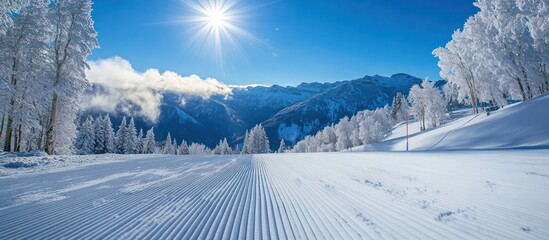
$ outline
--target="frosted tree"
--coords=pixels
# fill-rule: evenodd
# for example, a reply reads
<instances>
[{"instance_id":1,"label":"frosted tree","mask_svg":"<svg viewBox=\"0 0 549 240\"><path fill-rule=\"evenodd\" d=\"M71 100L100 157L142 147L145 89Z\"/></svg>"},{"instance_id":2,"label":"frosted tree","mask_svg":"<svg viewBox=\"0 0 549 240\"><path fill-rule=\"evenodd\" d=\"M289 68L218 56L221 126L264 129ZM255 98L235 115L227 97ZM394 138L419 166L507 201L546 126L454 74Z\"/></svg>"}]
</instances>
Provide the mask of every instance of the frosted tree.
<instances>
[{"instance_id":1,"label":"frosted tree","mask_svg":"<svg viewBox=\"0 0 549 240\"><path fill-rule=\"evenodd\" d=\"M220 144L220 150L219 150L221 155L225 155L230 154L231 149L230 148L230 147L226 138L224 138L222 142Z\"/></svg>"},{"instance_id":2,"label":"frosted tree","mask_svg":"<svg viewBox=\"0 0 549 240\"><path fill-rule=\"evenodd\" d=\"M270 152L269 140L264 129L261 124L255 126L246 134L244 143L242 153L247 154L253 154L266 153Z\"/></svg>"},{"instance_id":3,"label":"frosted tree","mask_svg":"<svg viewBox=\"0 0 549 240\"><path fill-rule=\"evenodd\" d=\"M217 155L225 155L230 154L231 150L226 138L222 139L224 140L220 140L219 144L214 148L213 153Z\"/></svg>"},{"instance_id":4,"label":"frosted tree","mask_svg":"<svg viewBox=\"0 0 549 240\"><path fill-rule=\"evenodd\" d=\"M143 131L144 130L140 129L136 139L135 140L135 146L134 153L137 154L141 154L143 153L144 145L144 140Z\"/></svg>"},{"instance_id":5,"label":"frosted tree","mask_svg":"<svg viewBox=\"0 0 549 240\"><path fill-rule=\"evenodd\" d=\"M284 153L286 151L286 147L285 144L286 146L284 139L281 139L279 146L279 148L277 152L280 153Z\"/></svg>"},{"instance_id":6,"label":"frosted tree","mask_svg":"<svg viewBox=\"0 0 549 240\"><path fill-rule=\"evenodd\" d=\"M163 150L163 154L174 154L176 153L175 148L174 144L173 146L171 135L169 131L168 133Z\"/></svg>"},{"instance_id":7,"label":"frosted tree","mask_svg":"<svg viewBox=\"0 0 549 240\"><path fill-rule=\"evenodd\" d=\"M212 150L208 148L203 144L197 143L192 143L189 147L189 154L192 155L208 155L212 153Z\"/></svg>"},{"instance_id":8,"label":"frosted tree","mask_svg":"<svg viewBox=\"0 0 549 240\"><path fill-rule=\"evenodd\" d=\"M2 122L0 134L4 141L3 146L5 151L23 151L23 139L35 137L34 144L36 149L43 145L41 137L44 131L42 123L43 102L45 95L44 89L48 89L44 73L47 69L43 66L48 57L47 52L49 48L48 41L51 30L47 20L48 5L42 1L32 1L33 7L24 7L17 16L10 14L9 18L15 18L5 25L11 27L1 30L0 32L8 31L6 35L0 37L0 103L0 111ZM40 136L27 136L34 133Z\"/></svg>"},{"instance_id":9,"label":"frosted tree","mask_svg":"<svg viewBox=\"0 0 549 240\"><path fill-rule=\"evenodd\" d=\"M126 125L127 123L125 116L122 119L121 123L118 130L116 134L115 144L116 148L116 152L120 154L125 154L127 148L128 130Z\"/></svg>"},{"instance_id":10,"label":"frosted tree","mask_svg":"<svg viewBox=\"0 0 549 240\"><path fill-rule=\"evenodd\" d=\"M390 116L391 119L394 124L401 122L406 120L406 113L408 109L408 103L406 99L402 93L398 92L396 96L393 99L391 107Z\"/></svg>"},{"instance_id":11,"label":"frosted tree","mask_svg":"<svg viewBox=\"0 0 549 240\"><path fill-rule=\"evenodd\" d=\"M257 153L269 153L270 151L270 146L269 142L268 137L265 130L260 123L256 128L256 141L257 145L256 147Z\"/></svg>"},{"instance_id":12,"label":"frosted tree","mask_svg":"<svg viewBox=\"0 0 549 240\"><path fill-rule=\"evenodd\" d=\"M104 137L103 138L104 142L103 147L104 145L104 152L102 153L114 153L116 152L115 139L115 135L111 120L109 114L107 114L103 119L103 126L102 128Z\"/></svg>"},{"instance_id":13,"label":"frosted tree","mask_svg":"<svg viewBox=\"0 0 549 240\"><path fill-rule=\"evenodd\" d=\"M382 139L384 135L383 134L384 130L382 125L378 120L377 122L371 113L368 117L367 117L360 123L358 131L361 138L364 144L370 144L378 142Z\"/></svg>"},{"instance_id":14,"label":"frosted tree","mask_svg":"<svg viewBox=\"0 0 549 240\"><path fill-rule=\"evenodd\" d=\"M359 132L355 130L358 129L359 125L359 119L358 115L354 115L356 116L351 117L349 121L349 128L353 130L351 130L349 136L351 143L351 147L358 146L362 144L362 143L361 139L360 141Z\"/></svg>"},{"instance_id":15,"label":"frosted tree","mask_svg":"<svg viewBox=\"0 0 549 240\"><path fill-rule=\"evenodd\" d=\"M88 116L84 122L83 122L79 128L78 134L75 142L75 146L77 150L77 154L85 155L88 154L93 154L95 149L95 140L94 121L92 116Z\"/></svg>"},{"instance_id":16,"label":"frosted tree","mask_svg":"<svg viewBox=\"0 0 549 240\"><path fill-rule=\"evenodd\" d=\"M177 155L177 142L176 138L173 138L172 144L173 150L172 154L175 155Z\"/></svg>"},{"instance_id":17,"label":"frosted tree","mask_svg":"<svg viewBox=\"0 0 549 240\"><path fill-rule=\"evenodd\" d=\"M93 26L93 21L91 17L92 5L91 0L58 0L53 2L49 12L49 19L54 30L50 45L49 52L50 60L46 63L50 63L49 70L51 82L51 97L49 111L49 119L46 126L46 152L50 154L66 152L66 147L72 144L75 128L74 120L79 107L80 96L89 85L85 75L85 71L88 66L86 62L87 56L91 54L91 50L99 46L96 38L97 34Z\"/></svg>"},{"instance_id":18,"label":"frosted tree","mask_svg":"<svg viewBox=\"0 0 549 240\"><path fill-rule=\"evenodd\" d=\"M155 153L155 149L156 145L155 142L154 129L152 126L151 129L148 130L145 137L143 147L143 153L146 154L150 154Z\"/></svg>"},{"instance_id":19,"label":"frosted tree","mask_svg":"<svg viewBox=\"0 0 549 240\"><path fill-rule=\"evenodd\" d=\"M304 141L300 141L297 143L296 144L292 150L292 152L299 153L303 153L307 152L308 148L307 143Z\"/></svg>"},{"instance_id":20,"label":"frosted tree","mask_svg":"<svg viewBox=\"0 0 549 240\"><path fill-rule=\"evenodd\" d=\"M434 85L434 83L430 82L426 78L420 86L416 85L412 86L410 93L408 98L411 104L410 112L420 123L420 130L426 130L428 125L430 127L435 127L441 124L445 119L446 115L446 105L442 95L438 89Z\"/></svg>"},{"instance_id":21,"label":"frosted tree","mask_svg":"<svg viewBox=\"0 0 549 240\"><path fill-rule=\"evenodd\" d=\"M13 21L13 16L14 14L19 12L19 10L23 7L28 6L29 2L28 0L6 0L8 1L3 1L0 5L0 37L4 35L9 28L12 27ZM43 1L45 2L49 2L49 0L47 1Z\"/></svg>"},{"instance_id":22,"label":"frosted tree","mask_svg":"<svg viewBox=\"0 0 549 240\"><path fill-rule=\"evenodd\" d=\"M94 139L94 153L96 154L100 154L105 153L105 136L104 131L105 131L104 127L103 116L101 115L95 119L94 124L94 134L95 132Z\"/></svg>"},{"instance_id":23,"label":"frosted tree","mask_svg":"<svg viewBox=\"0 0 549 240\"><path fill-rule=\"evenodd\" d=\"M179 146L177 150L177 154L180 155L188 155L189 153L189 147L186 141L184 139L181 144Z\"/></svg>"},{"instance_id":24,"label":"frosted tree","mask_svg":"<svg viewBox=\"0 0 549 240\"><path fill-rule=\"evenodd\" d=\"M116 151L115 144L115 136L111 121L108 114L105 116L100 116L95 120L93 128L95 133L94 148L94 153L99 154L109 153L113 153Z\"/></svg>"},{"instance_id":25,"label":"frosted tree","mask_svg":"<svg viewBox=\"0 0 549 240\"><path fill-rule=\"evenodd\" d=\"M335 132L337 139L336 146L336 150L340 151L345 150L351 147L352 147L352 142L350 137L352 129L350 124L349 119L346 115L335 127Z\"/></svg>"},{"instance_id":26,"label":"frosted tree","mask_svg":"<svg viewBox=\"0 0 549 240\"><path fill-rule=\"evenodd\" d=\"M132 117L126 129L126 136L125 143L126 141L126 146L124 154L132 154L136 153L137 132L135 124L133 117Z\"/></svg>"},{"instance_id":27,"label":"frosted tree","mask_svg":"<svg viewBox=\"0 0 549 240\"><path fill-rule=\"evenodd\" d=\"M243 144L241 153L244 154L248 154L250 153L248 148L249 142L248 135L249 137L249 131L247 130L246 129L245 136Z\"/></svg>"},{"instance_id":28,"label":"frosted tree","mask_svg":"<svg viewBox=\"0 0 549 240\"><path fill-rule=\"evenodd\" d=\"M479 0L473 4L480 9L478 13L468 19L462 29L456 31L452 36L452 40L443 47L435 49L433 53L439 58L439 65L442 77L452 83L457 93L457 101L469 101L476 114L482 106L480 103L484 102L502 106L507 104L507 99L513 99L526 100L549 91L549 77L547 70L549 43L549 3L545 0L505 0L499 1Z\"/></svg>"}]
</instances>

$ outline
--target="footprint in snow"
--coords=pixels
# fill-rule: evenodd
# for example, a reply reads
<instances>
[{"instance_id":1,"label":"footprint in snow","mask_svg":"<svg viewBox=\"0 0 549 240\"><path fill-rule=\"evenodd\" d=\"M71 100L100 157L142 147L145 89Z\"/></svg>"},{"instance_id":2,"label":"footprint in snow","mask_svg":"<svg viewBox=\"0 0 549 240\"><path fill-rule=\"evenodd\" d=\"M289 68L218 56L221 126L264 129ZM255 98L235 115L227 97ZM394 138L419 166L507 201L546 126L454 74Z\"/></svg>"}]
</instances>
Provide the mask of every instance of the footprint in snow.
<instances>
[{"instance_id":1,"label":"footprint in snow","mask_svg":"<svg viewBox=\"0 0 549 240\"><path fill-rule=\"evenodd\" d=\"M495 190L496 186L496 184L490 181L486 181L484 186L489 189L489 190L493 192Z\"/></svg>"}]
</instances>

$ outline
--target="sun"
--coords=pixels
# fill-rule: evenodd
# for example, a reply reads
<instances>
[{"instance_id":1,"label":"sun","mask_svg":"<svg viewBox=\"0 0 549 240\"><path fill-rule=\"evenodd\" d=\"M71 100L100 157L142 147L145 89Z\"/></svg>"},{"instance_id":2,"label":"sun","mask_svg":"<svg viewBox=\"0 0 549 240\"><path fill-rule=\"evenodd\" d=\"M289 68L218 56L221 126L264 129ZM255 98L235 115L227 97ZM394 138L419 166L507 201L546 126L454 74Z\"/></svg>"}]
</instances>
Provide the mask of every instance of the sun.
<instances>
[{"instance_id":1,"label":"sun","mask_svg":"<svg viewBox=\"0 0 549 240\"><path fill-rule=\"evenodd\" d=\"M201 49L205 52L214 52L217 62L221 64L224 52L231 50L237 52L241 52L238 42L245 39L255 41L256 39L242 27L244 22L248 22L246 16L251 8L244 6L237 0L182 0L185 4L187 12L184 22L188 27L187 30L191 32L191 36L188 40L192 43L188 44L193 48L197 48ZM209 57L209 54L204 55Z\"/></svg>"},{"instance_id":2,"label":"sun","mask_svg":"<svg viewBox=\"0 0 549 240\"><path fill-rule=\"evenodd\" d=\"M221 28L225 27L226 23L226 18L225 14L222 10L218 9L208 9L206 14L208 23L212 28Z\"/></svg>"}]
</instances>

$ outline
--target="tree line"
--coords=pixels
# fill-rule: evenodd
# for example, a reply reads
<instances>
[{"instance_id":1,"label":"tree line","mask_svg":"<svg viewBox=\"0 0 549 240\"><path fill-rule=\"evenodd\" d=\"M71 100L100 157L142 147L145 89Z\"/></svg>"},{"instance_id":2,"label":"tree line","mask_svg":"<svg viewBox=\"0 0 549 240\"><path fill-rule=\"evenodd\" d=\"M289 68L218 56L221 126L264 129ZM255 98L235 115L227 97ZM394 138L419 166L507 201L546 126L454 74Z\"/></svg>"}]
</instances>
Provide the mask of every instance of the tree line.
<instances>
[{"instance_id":1,"label":"tree line","mask_svg":"<svg viewBox=\"0 0 549 240\"><path fill-rule=\"evenodd\" d=\"M270 153L268 138L264 129L261 125L257 125L250 130L246 132L245 139L241 149L236 145L231 148L226 138L220 140L218 144L212 149L203 144L194 142L189 145L184 139L180 143L168 133L165 141L161 142L156 142L153 127L146 131L145 136L142 128L138 132L132 116L128 122L125 116L122 119L117 131L115 133L111 119L109 114L101 115L95 119L90 115L80 124L75 142L76 153L81 155L114 153L119 154L163 154L186 155L204 155L251 154Z\"/></svg>"},{"instance_id":2,"label":"tree line","mask_svg":"<svg viewBox=\"0 0 549 240\"><path fill-rule=\"evenodd\" d=\"M291 152L301 153L306 152L327 152L342 151L357 146L376 143L382 141L386 135L390 134L393 126L406 120L407 113L419 122L421 131L432 128L444 123L447 119L447 103L440 89L436 88L434 83L426 79L419 85L413 85L407 98L400 92L393 97L392 106L386 105L381 108L360 111L350 118L346 116L340 120L337 124L328 126L313 135L306 136L303 140L298 142L291 150Z\"/></svg>"}]
</instances>

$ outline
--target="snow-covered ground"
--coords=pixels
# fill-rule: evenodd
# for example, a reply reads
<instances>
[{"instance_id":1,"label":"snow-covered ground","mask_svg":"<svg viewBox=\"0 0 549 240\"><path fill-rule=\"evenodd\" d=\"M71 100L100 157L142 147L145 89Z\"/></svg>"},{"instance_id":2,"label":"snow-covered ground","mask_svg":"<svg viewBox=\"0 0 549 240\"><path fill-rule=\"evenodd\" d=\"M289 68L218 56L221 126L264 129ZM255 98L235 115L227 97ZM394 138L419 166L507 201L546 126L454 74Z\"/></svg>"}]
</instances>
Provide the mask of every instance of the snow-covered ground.
<instances>
[{"instance_id":1,"label":"snow-covered ground","mask_svg":"<svg viewBox=\"0 0 549 240\"><path fill-rule=\"evenodd\" d=\"M453 119L447 124L440 127L420 132L418 122L411 122L409 126L409 149L413 151L435 150L439 151L450 150L463 150L480 149L484 150L507 149L549 149L549 111L545 110L549 107L549 93L523 103L511 105L497 111L492 112L489 116L483 113L477 115L467 114L471 110L463 110L453 113ZM399 124L393 129L392 133L382 142L372 145L356 147L352 151L406 151L406 124Z\"/></svg>"},{"instance_id":2,"label":"snow-covered ground","mask_svg":"<svg viewBox=\"0 0 549 240\"><path fill-rule=\"evenodd\" d=\"M507 150L503 151L477 151L400 153L380 152L358 153L287 154L228 156L111 156L111 160L96 164L85 163L29 173L11 172L0 178L0 239L86 239L142 239L165 238L181 239L220 238L243 239L448 239L543 239L549 235L549 150Z\"/></svg>"}]
</instances>

